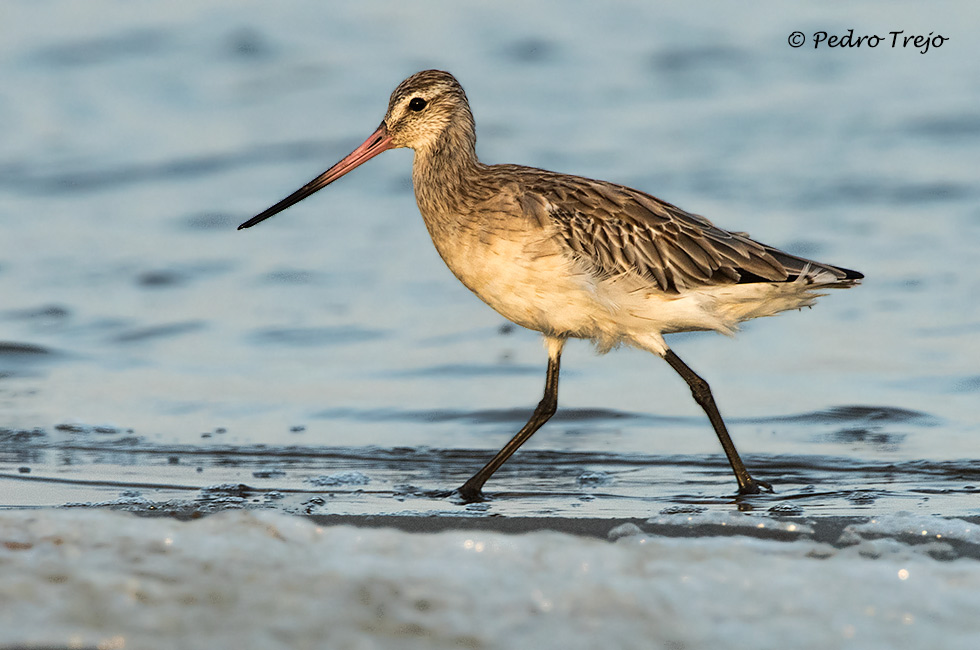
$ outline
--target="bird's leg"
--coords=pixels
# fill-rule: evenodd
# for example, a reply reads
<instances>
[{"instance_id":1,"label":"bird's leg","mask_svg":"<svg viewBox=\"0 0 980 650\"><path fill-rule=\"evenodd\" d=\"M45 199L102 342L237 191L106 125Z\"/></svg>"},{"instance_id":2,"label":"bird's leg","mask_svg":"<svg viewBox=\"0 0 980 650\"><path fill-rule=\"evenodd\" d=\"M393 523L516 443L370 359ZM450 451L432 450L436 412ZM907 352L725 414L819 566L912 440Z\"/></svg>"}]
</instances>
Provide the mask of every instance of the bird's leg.
<instances>
[{"instance_id":1,"label":"bird's leg","mask_svg":"<svg viewBox=\"0 0 980 650\"><path fill-rule=\"evenodd\" d=\"M705 411L716 433L734 472L739 486L738 494L758 494L764 489L770 492L774 491L769 483L752 478L746 469L731 439L713 398L708 383L683 362L672 350L668 349L663 357L667 362L688 384L695 400Z\"/></svg>"},{"instance_id":2,"label":"bird's leg","mask_svg":"<svg viewBox=\"0 0 980 650\"><path fill-rule=\"evenodd\" d=\"M549 354L544 395L526 424L487 464L455 491L467 503L483 501L482 487L486 482L513 454L521 446L543 425L556 413L557 405L560 358L565 339L547 338Z\"/></svg>"}]
</instances>

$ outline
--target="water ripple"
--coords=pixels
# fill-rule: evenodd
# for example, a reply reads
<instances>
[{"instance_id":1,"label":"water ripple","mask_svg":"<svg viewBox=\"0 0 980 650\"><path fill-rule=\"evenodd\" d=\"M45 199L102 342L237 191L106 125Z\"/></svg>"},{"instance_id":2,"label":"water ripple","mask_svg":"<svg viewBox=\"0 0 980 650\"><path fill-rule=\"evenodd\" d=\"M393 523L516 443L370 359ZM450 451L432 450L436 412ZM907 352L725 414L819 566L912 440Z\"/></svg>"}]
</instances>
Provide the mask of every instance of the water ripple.
<instances>
[{"instance_id":1,"label":"water ripple","mask_svg":"<svg viewBox=\"0 0 980 650\"><path fill-rule=\"evenodd\" d=\"M333 327L282 328L272 328L260 330L251 335L251 339L258 345L280 345L292 347L315 347L344 345L377 340L382 338L387 334L382 330L377 330L348 326L335 326Z\"/></svg>"}]
</instances>

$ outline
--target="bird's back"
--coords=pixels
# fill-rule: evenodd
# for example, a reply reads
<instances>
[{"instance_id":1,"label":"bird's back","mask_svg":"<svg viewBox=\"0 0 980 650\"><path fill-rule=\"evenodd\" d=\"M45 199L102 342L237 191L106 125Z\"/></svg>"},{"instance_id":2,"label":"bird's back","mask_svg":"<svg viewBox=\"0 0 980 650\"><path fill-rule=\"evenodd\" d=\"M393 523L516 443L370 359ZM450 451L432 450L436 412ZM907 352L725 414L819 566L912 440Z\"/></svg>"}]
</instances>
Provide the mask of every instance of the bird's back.
<instances>
[{"instance_id":1,"label":"bird's back","mask_svg":"<svg viewBox=\"0 0 980 650\"><path fill-rule=\"evenodd\" d=\"M660 291L677 293L705 286L762 282L792 282L801 277L851 286L864 276L859 272L792 255L754 240L747 235L721 229L702 216L691 213L643 192L617 184L514 165L498 165L490 168L502 179L510 177L510 185L518 187L523 205L533 213L534 221L553 227L571 253L594 267L597 273L610 276L626 273L637 273L651 280Z\"/></svg>"}]
</instances>

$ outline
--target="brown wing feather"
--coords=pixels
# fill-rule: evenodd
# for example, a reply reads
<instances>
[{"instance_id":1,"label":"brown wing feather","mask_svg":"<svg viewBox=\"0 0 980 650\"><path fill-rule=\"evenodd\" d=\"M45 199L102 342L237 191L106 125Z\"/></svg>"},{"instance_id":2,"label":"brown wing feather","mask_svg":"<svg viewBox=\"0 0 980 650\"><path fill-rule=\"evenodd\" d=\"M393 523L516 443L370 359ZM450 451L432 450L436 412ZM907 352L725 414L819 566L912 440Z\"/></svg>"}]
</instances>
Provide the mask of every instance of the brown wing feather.
<instances>
[{"instance_id":1,"label":"brown wing feather","mask_svg":"<svg viewBox=\"0 0 980 650\"><path fill-rule=\"evenodd\" d=\"M793 280L803 274L808 278L821 271L830 273L841 284L851 284L862 277L859 273L796 257L755 241L740 233L732 233L719 228L703 217L690 213L647 194L619 185L525 168L514 168L520 171L524 207L539 213L533 216L540 221L550 221L558 230L570 251L589 262L599 273L610 276L636 273L656 283L663 292L678 292L699 286L745 282L781 282Z\"/></svg>"}]
</instances>

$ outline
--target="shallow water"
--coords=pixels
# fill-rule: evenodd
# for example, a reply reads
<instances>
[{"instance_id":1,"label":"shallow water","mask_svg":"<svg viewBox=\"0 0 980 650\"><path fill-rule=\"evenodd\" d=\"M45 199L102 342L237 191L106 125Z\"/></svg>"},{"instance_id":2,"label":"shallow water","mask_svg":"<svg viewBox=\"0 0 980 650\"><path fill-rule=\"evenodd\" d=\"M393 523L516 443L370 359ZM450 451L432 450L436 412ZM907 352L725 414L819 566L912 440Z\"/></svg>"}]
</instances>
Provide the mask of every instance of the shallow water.
<instances>
[{"instance_id":1,"label":"shallow water","mask_svg":"<svg viewBox=\"0 0 980 650\"><path fill-rule=\"evenodd\" d=\"M210 510L251 505L312 514L447 513L641 518L680 507L726 511L738 508L805 516L911 512L948 516L980 515L976 402L980 388L980 216L977 10L967 2L936 5L855 3L833 11L762 3L701 8L509 3L472 7L436 2L420 12L383 5L335 7L213 1L169 3L166 13L96 0L80 13L68 2L7 4L0 52L0 368L0 506L11 507L109 503L135 510ZM435 254L413 202L409 152L389 152L315 197L253 230L235 233L234 226L317 175L375 128L394 85L425 66L449 69L460 78L474 107L483 161L522 163L627 183L792 252L863 271L864 285L825 297L814 309L749 324L735 341L709 333L675 336L669 342L710 384L750 470L776 485L776 494L735 502L733 479L706 420L672 370L651 355L625 349L597 358L585 343L571 344L565 356L559 414L487 484L493 500L468 508L431 495L463 482L523 424L540 395L546 359L536 334L513 328L459 285ZM940 49L791 49L789 33L850 29L937 32L951 37Z\"/></svg>"}]
</instances>

